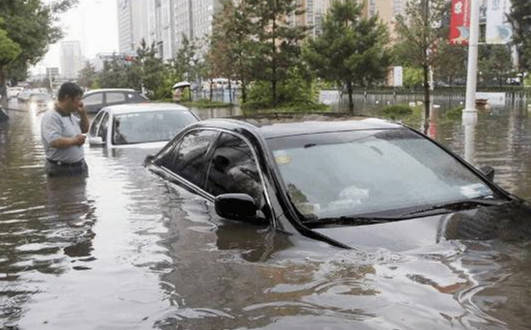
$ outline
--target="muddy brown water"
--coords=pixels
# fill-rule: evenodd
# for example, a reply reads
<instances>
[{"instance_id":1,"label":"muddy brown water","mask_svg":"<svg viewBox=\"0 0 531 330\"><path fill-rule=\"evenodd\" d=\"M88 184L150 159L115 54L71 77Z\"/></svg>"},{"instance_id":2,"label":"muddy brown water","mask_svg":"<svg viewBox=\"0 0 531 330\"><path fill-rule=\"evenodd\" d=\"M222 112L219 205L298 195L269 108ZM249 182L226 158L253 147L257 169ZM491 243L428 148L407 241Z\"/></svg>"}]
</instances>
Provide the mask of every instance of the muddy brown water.
<instances>
[{"instance_id":1,"label":"muddy brown water","mask_svg":"<svg viewBox=\"0 0 531 330\"><path fill-rule=\"evenodd\" d=\"M508 243L495 240L482 242L446 241L421 250L397 252L383 249L340 250L312 240L289 241L268 229L233 223L220 224L212 221L213 209L204 200L182 189L167 185L144 168L141 161L149 150L122 150L112 151L84 146L91 175L86 179L47 179L43 169L44 157L39 135L38 118L27 111L9 111L10 121L0 125L0 327L27 329L213 329L236 328L293 329L429 329L437 328L528 329L531 321L531 242ZM428 132L437 140L461 155L468 153L476 166L490 165L496 169L495 181L507 190L531 201L531 113L525 106L508 106L480 112L471 142L460 119L446 119L443 110L435 114ZM234 111L221 109L200 111L202 117L220 116Z\"/></svg>"}]
</instances>

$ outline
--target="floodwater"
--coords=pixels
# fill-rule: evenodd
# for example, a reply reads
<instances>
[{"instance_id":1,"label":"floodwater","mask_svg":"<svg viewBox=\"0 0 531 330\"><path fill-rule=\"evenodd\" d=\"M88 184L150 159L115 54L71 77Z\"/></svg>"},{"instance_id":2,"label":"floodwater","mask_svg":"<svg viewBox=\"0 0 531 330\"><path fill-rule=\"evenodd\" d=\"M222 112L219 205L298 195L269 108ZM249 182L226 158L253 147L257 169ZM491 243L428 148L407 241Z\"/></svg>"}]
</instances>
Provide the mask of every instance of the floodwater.
<instances>
[{"instance_id":1,"label":"floodwater","mask_svg":"<svg viewBox=\"0 0 531 330\"><path fill-rule=\"evenodd\" d=\"M291 329L440 329L448 328L507 329L528 329L531 321L531 242L473 241L442 241L426 248L400 252L383 249L340 250L312 240L287 238L266 228L234 223L215 223L211 204L182 189L166 184L141 166L146 150L124 150L112 151L84 146L91 175L86 179L47 179L43 169L43 150L40 143L38 119L29 112L10 110L10 122L0 125L0 327L28 329L210 329L240 328ZM476 126L463 126L460 119L447 119L444 107L434 112L428 134L480 167L490 164L496 171L496 181L501 187L531 201L531 113L525 106L509 105L480 112ZM230 109L200 111L203 117L225 115Z\"/></svg>"}]
</instances>

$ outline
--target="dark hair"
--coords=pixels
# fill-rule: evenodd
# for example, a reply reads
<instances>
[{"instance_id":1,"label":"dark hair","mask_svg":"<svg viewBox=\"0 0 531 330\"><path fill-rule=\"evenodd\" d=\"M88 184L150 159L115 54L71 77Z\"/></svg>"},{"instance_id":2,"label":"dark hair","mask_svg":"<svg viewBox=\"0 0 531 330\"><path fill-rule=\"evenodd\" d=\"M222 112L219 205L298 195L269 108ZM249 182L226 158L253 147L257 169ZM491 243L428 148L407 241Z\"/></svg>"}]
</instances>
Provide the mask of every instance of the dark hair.
<instances>
[{"instance_id":1,"label":"dark hair","mask_svg":"<svg viewBox=\"0 0 531 330\"><path fill-rule=\"evenodd\" d=\"M83 94L83 90L76 84L72 82L65 82L60 87L58 92L57 97L59 101L63 101L66 97L74 98L78 96L82 96Z\"/></svg>"}]
</instances>

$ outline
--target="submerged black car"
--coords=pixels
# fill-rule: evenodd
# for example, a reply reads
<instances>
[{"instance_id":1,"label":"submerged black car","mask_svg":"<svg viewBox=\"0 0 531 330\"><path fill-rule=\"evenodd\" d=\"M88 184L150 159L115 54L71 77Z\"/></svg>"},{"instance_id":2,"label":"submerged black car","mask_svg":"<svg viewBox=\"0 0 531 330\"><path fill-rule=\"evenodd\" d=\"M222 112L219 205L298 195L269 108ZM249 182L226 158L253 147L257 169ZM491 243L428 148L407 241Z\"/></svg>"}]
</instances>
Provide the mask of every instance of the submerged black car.
<instances>
[{"instance_id":1,"label":"submerged black car","mask_svg":"<svg viewBox=\"0 0 531 330\"><path fill-rule=\"evenodd\" d=\"M442 239L526 239L531 236L531 209L528 203L508 193L492 182L493 169L478 170L433 140L410 128L383 120L335 115L285 115L271 117L236 119L210 119L193 124L182 131L157 154L146 159L146 165L153 172L169 182L201 196L213 205L220 221L233 220L265 225L287 235L317 239L339 247L385 247L397 250L404 250L435 243Z\"/></svg>"}]
</instances>

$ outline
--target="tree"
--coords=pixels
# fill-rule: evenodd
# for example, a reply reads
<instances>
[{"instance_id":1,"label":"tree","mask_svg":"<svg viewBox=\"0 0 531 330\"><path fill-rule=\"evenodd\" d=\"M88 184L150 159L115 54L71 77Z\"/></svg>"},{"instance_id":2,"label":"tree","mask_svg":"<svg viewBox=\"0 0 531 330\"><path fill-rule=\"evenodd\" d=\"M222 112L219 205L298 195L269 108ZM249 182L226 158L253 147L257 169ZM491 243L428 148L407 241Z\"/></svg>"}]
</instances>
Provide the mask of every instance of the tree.
<instances>
[{"instance_id":1,"label":"tree","mask_svg":"<svg viewBox=\"0 0 531 330\"><path fill-rule=\"evenodd\" d=\"M157 56L157 52L154 42L149 47L143 38L140 43L140 46L137 50L137 55L133 62L132 67L134 73L140 80L142 85L146 90L148 98L158 98L171 97L171 86L162 86L165 80L165 73L167 69L162 60ZM167 88L167 92L164 92L164 88Z\"/></svg>"},{"instance_id":2,"label":"tree","mask_svg":"<svg viewBox=\"0 0 531 330\"><path fill-rule=\"evenodd\" d=\"M384 78L391 60L390 53L386 46L389 40L386 26L379 21L377 17L363 18L361 13L362 7L354 0L347 0L343 2L334 2L324 21L322 35L308 42L304 50L304 57L311 67L319 77L329 81L336 81L346 87L349 98L349 111L354 112L353 95L353 85L368 86Z\"/></svg>"},{"instance_id":3,"label":"tree","mask_svg":"<svg viewBox=\"0 0 531 330\"><path fill-rule=\"evenodd\" d=\"M528 0L511 0L512 4L511 10L508 15L508 19L512 26L513 30L513 43L517 48L519 56L519 62L520 70L531 70L531 2Z\"/></svg>"},{"instance_id":4,"label":"tree","mask_svg":"<svg viewBox=\"0 0 531 330\"><path fill-rule=\"evenodd\" d=\"M438 60L435 62L433 67L435 79L439 81L444 81L452 86L456 78L461 78L466 77L467 66L466 68L468 51L468 47L460 45L452 45L446 42L442 42L438 48Z\"/></svg>"},{"instance_id":5,"label":"tree","mask_svg":"<svg viewBox=\"0 0 531 330\"><path fill-rule=\"evenodd\" d=\"M300 59L300 48L299 43L305 38L308 27L298 26L290 23L289 18L302 13L296 0L247 0L249 6L254 9L254 17L251 17L256 29L251 41L251 46L256 52L253 58L253 79L267 81L271 84L271 93L274 106L278 104L277 91L277 84L287 78L289 69L298 63Z\"/></svg>"},{"instance_id":6,"label":"tree","mask_svg":"<svg viewBox=\"0 0 531 330\"><path fill-rule=\"evenodd\" d=\"M505 45L487 45L479 49L479 69L482 75L488 77L494 77L501 88L503 84L506 76L513 71L511 60L510 62L511 54L510 49Z\"/></svg>"},{"instance_id":7,"label":"tree","mask_svg":"<svg viewBox=\"0 0 531 330\"><path fill-rule=\"evenodd\" d=\"M212 71L211 76L216 76L229 78L229 84L232 79L239 80L241 88L241 98L243 104L247 99L247 85L251 78L252 68L253 49L251 41L251 37L254 33L253 26L251 19L253 10L247 1L241 1L236 4L230 0L224 0L222 3L222 9L219 13L215 15L213 22L213 30L211 38L208 59Z\"/></svg>"},{"instance_id":8,"label":"tree","mask_svg":"<svg viewBox=\"0 0 531 330\"><path fill-rule=\"evenodd\" d=\"M94 88L98 83L98 75L96 71L95 70L94 66L87 61L84 68L80 71L79 76L78 83L82 86L88 88Z\"/></svg>"},{"instance_id":9,"label":"tree","mask_svg":"<svg viewBox=\"0 0 531 330\"><path fill-rule=\"evenodd\" d=\"M121 58L117 56L113 56L112 60L104 62L103 70L98 74L98 78L99 84L101 88L131 88L135 89L140 90L141 87L140 78L132 68L133 64L127 63Z\"/></svg>"},{"instance_id":10,"label":"tree","mask_svg":"<svg viewBox=\"0 0 531 330\"><path fill-rule=\"evenodd\" d=\"M49 45L59 40L62 36L61 28L55 25L59 14L67 10L77 3L77 0L57 0L46 6L41 0L4 0L0 2L0 18L4 21L2 27L7 33L7 37L20 46L20 52L16 58L8 64L0 66L0 88L4 100L6 97L6 89L5 91L6 80L12 77L5 75L14 72L20 74L21 69L26 70L28 65L36 64L46 53ZM17 70L12 70L13 66Z\"/></svg>"},{"instance_id":11,"label":"tree","mask_svg":"<svg viewBox=\"0 0 531 330\"><path fill-rule=\"evenodd\" d=\"M399 15L396 22L396 30L398 37L397 51L402 61L403 62L414 67L419 67L423 70L425 114L425 118L429 118L430 104L430 90L429 73L430 69L436 65L439 58L440 53L438 49L445 41L447 34L447 27L444 27L442 23L448 11L449 6L447 0L409 0L406 5L405 16Z\"/></svg>"},{"instance_id":12,"label":"tree","mask_svg":"<svg viewBox=\"0 0 531 330\"><path fill-rule=\"evenodd\" d=\"M198 54L199 47L196 40L190 40L183 34L182 40L183 39L181 48L179 49L173 62L173 66L177 75L179 79L194 80L198 79L197 69L200 61Z\"/></svg>"},{"instance_id":13,"label":"tree","mask_svg":"<svg viewBox=\"0 0 531 330\"><path fill-rule=\"evenodd\" d=\"M5 75L4 68L13 61L14 61L21 52L20 46L9 38L6 31L0 28L0 81L5 81ZM7 106L7 98L4 96L7 94L4 89L5 89L5 83L0 86L0 95L5 106Z\"/></svg>"}]
</instances>

